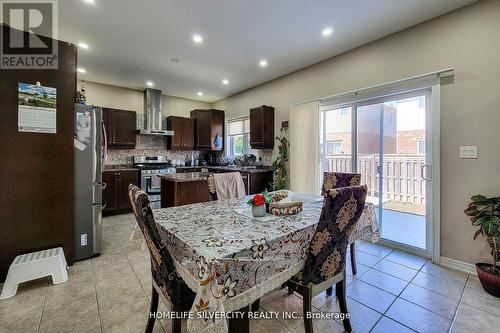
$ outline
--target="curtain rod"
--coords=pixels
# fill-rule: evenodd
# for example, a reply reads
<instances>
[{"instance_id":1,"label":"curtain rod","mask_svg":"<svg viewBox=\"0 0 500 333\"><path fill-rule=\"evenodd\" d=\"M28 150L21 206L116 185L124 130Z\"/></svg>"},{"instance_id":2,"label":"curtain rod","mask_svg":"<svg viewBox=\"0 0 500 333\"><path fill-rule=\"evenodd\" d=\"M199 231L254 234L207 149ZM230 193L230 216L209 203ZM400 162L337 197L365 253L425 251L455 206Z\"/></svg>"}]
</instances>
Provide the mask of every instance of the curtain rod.
<instances>
[{"instance_id":1,"label":"curtain rod","mask_svg":"<svg viewBox=\"0 0 500 333\"><path fill-rule=\"evenodd\" d=\"M440 70L407 78L397 80L375 85L366 87L337 94L308 100L290 105L290 107L307 103L314 102L322 102L328 100L335 99L346 96L353 95L359 95L360 93L374 89L401 84L410 81L427 78L433 78L431 77L440 78L451 76L455 75L454 74L454 68L449 68Z\"/></svg>"}]
</instances>

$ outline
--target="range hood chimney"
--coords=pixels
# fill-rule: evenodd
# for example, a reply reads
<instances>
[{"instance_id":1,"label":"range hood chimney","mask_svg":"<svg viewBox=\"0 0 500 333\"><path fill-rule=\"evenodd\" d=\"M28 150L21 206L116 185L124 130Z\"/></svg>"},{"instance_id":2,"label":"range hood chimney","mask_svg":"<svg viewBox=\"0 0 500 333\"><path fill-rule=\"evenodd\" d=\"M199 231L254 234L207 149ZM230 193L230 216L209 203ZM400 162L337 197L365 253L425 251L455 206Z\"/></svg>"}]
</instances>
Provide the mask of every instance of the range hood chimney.
<instances>
[{"instance_id":1,"label":"range hood chimney","mask_svg":"<svg viewBox=\"0 0 500 333\"><path fill-rule=\"evenodd\" d=\"M161 90L147 88L144 92L144 109L143 128L139 129L137 133L145 135L170 136L173 136L175 132L162 129L161 104Z\"/></svg>"}]
</instances>

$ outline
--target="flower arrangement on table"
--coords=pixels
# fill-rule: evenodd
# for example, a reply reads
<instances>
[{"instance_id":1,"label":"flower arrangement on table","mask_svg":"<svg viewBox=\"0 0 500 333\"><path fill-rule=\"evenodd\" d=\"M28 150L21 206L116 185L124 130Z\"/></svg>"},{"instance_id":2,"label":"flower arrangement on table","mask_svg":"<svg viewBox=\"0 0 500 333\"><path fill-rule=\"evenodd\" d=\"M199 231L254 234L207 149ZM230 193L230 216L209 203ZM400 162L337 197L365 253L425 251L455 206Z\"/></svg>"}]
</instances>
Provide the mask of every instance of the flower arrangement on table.
<instances>
[{"instance_id":1,"label":"flower arrangement on table","mask_svg":"<svg viewBox=\"0 0 500 333\"><path fill-rule=\"evenodd\" d=\"M279 216L286 215L293 215L303 211L303 202L300 200L294 199L289 196L291 192L282 190L270 193L264 192L261 194L255 194L247 203L252 206L252 215L255 217L261 217L265 216L266 212Z\"/></svg>"},{"instance_id":2,"label":"flower arrangement on table","mask_svg":"<svg viewBox=\"0 0 500 333\"><path fill-rule=\"evenodd\" d=\"M271 201L271 196L267 193L269 192L265 191L260 194L256 194L249 200L247 202L251 207L252 205L252 215L255 217L261 217L266 215L266 204L269 204Z\"/></svg>"}]
</instances>

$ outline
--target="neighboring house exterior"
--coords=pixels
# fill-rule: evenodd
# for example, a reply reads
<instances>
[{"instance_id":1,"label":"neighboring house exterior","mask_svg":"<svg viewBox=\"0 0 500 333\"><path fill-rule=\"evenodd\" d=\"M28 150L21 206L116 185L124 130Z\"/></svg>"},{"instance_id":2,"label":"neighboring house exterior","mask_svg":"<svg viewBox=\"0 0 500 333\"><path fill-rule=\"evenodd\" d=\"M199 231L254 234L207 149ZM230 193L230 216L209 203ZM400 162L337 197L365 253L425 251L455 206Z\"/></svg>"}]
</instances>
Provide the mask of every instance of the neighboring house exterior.
<instances>
[{"instance_id":1,"label":"neighboring house exterior","mask_svg":"<svg viewBox=\"0 0 500 333\"><path fill-rule=\"evenodd\" d=\"M383 103L384 127L383 154L414 155L425 154L425 102L419 97L391 103ZM326 114L326 121L324 125L325 138L324 152L326 156L337 155L351 155L352 151L351 122L351 111L349 107L343 109L329 110ZM358 154L379 154L380 124L379 120L380 114L380 104L360 107L357 114L358 130Z\"/></svg>"}]
</instances>

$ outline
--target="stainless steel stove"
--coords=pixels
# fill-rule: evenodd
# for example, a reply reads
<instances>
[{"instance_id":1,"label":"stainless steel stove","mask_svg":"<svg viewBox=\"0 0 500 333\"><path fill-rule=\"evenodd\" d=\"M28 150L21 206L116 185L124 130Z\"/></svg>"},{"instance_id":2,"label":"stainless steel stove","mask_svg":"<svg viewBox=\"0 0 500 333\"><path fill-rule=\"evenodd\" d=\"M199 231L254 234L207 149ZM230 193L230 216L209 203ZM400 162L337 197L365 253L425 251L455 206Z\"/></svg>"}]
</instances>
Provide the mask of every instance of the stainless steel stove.
<instances>
[{"instance_id":1,"label":"stainless steel stove","mask_svg":"<svg viewBox=\"0 0 500 333\"><path fill-rule=\"evenodd\" d=\"M145 191L150 197L152 209L161 208L161 180L157 175L164 174L172 174L176 173L175 167L169 166L169 163L165 156L134 156L134 167L140 169L141 183L141 189Z\"/></svg>"}]
</instances>

